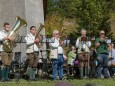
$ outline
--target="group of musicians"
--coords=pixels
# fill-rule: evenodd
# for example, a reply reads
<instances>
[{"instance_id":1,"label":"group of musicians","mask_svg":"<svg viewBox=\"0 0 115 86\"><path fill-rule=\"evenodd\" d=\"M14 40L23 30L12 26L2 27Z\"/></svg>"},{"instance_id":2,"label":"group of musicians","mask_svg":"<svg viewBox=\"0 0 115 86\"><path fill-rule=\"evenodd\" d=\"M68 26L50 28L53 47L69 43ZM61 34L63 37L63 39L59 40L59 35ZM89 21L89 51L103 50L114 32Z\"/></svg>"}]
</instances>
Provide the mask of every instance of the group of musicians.
<instances>
[{"instance_id":1,"label":"group of musicians","mask_svg":"<svg viewBox=\"0 0 115 86\"><path fill-rule=\"evenodd\" d=\"M72 65L71 64L71 58L69 58L69 56L73 58L73 59L78 58L77 64L79 68L80 76L82 79L85 75L85 78L88 74L89 76L90 70L90 61L91 55L90 57L91 48L90 50L91 45L91 41L87 39L86 35L86 31L87 30L83 29L81 31L81 36L77 39L76 43L76 47L72 47L72 48L74 52L70 52L68 55L64 55L63 44L64 44L63 40L60 39L60 33L58 30L54 30L53 32L52 39L54 39L54 41L53 43L49 43L50 49L51 47L50 54L50 58L52 62L52 76L53 80L56 80L57 78L57 72L61 81L63 78L63 66L64 60L68 60L68 64ZM35 75L36 73L39 56L39 51L40 49L35 45L38 44L40 42L39 39L40 38L35 38L36 31L36 27L35 26L31 26L30 29L30 31L25 38L26 42L26 51L28 63L28 70L29 80L36 80ZM97 57L97 63L98 61L97 70L97 78L101 78L102 70L102 66L103 68L104 76L105 78L109 78L108 69L108 57L109 53L108 46L110 46L106 43L105 34L104 30L101 30L99 33L100 36L95 40L95 46ZM2 61L1 70L1 81L8 81L10 80L8 76L9 76L9 72L10 70L9 68L11 64L13 55L12 52L8 52L4 51L3 46L4 46L2 42L0 45L0 56ZM1 32L0 30L0 41L8 40L13 41L14 41L14 39L13 37L9 37L8 35L10 32L10 27L9 23L4 23L4 28ZM76 51L75 49L77 48L78 50Z\"/></svg>"},{"instance_id":2,"label":"group of musicians","mask_svg":"<svg viewBox=\"0 0 115 86\"><path fill-rule=\"evenodd\" d=\"M35 26L31 26L30 29L30 34L29 32L25 38L27 46L26 47L26 51L28 63L28 70L29 80L36 80L35 76L36 72L36 70L38 63L39 50L37 46L35 45L40 42L39 41L39 40L37 37L35 40L36 28ZM2 61L1 70L1 81L8 81L10 80L8 76L9 76L10 69L9 69L11 65L12 61L13 54L12 50L11 52L6 52L3 48L4 44L2 42L0 45L0 57ZM6 40L14 41L15 40L14 37L9 37L8 35L10 32L10 27L9 23L5 22L7 23L4 23L4 28L1 32L0 30L0 41L3 42Z\"/></svg>"}]
</instances>

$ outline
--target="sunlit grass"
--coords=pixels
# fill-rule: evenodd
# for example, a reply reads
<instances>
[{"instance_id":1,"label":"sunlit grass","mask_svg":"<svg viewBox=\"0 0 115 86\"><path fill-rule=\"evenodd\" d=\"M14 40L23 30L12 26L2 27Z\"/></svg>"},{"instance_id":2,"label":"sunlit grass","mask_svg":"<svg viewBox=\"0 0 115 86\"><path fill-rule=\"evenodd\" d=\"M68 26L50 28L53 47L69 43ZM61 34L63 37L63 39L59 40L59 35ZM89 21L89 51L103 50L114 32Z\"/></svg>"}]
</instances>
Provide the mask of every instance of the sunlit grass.
<instances>
[{"instance_id":1,"label":"sunlit grass","mask_svg":"<svg viewBox=\"0 0 115 86\"><path fill-rule=\"evenodd\" d=\"M9 82L0 82L0 86L53 86L56 84L54 83L63 82L68 82L74 84L74 86L83 86L87 83L91 83L96 84L99 86L115 86L115 80L113 79L90 79L92 80L88 79L84 79L82 80L74 79L72 80L71 78L71 80L57 81L48 80L48 82L45 78L45 80L31 81L31 82L24 80L20 79L22 80L19 80L19 82L16 82L16 80L13 80Z\"/></svg>"}]
</instances>

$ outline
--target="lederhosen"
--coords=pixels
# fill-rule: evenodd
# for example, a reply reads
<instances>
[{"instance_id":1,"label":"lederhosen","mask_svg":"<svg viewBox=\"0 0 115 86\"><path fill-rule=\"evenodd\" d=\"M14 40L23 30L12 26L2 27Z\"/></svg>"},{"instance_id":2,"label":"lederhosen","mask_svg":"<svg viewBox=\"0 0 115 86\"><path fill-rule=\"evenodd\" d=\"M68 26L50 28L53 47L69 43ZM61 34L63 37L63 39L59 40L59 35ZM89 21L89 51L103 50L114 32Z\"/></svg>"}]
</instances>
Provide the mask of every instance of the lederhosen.
<instances>
[{"instance_id":1,"label":"lederhosen","mask_svg":"<svg viewBox=\"0 0 115 86\"><path fill-rule=\"evenodd\" d=\"M2 51L1 54L2 65L5 66L10 66L12 61L13 53L11 52L6 52Z\"/></svg>"},{"instance_id":2,"label":"lederhosen","mask_svg":"<svg viewBox=\"0 0 115 86\"><path fill-rule=\"evenodd\" d=\"M8 67L11 65L13 55L12 51L10 52L8 52L3 49L4 50L1 51L1 55L2 65ZM1 43L2 47L3 48L3 42ZM5 33L5 32L4 31L4 33ZM7 36L7 35L6 34L6 36Z\"/></svg>"},{"instance_id":3,"label":"lederhosen","mask_svg":"<svg viewBox=\"0 0 115 86\"><path fill-rule=\"evenodd\" d=\"M31 53L27 53L28 66L31 67L36 68L38 64L38 62L39 52L35 52Z\"/></svg>"},{"instance_id":4,"label":"lederhosen","mask_svg":"<svg viewBox=\"0 0 115 86\"><path fill-rule=\"evenodd\" d=\"M85 51L86 50L81 48L80 53L78 52L79 63L79 67L85 67L83 66L88 67L89 67L90 59L90 53ZM82 45L81 40L81 36L79 39L80 45L81 47ZM87 45L86 44L86 46L87 46Z\"/></svg>"}]
</instances>

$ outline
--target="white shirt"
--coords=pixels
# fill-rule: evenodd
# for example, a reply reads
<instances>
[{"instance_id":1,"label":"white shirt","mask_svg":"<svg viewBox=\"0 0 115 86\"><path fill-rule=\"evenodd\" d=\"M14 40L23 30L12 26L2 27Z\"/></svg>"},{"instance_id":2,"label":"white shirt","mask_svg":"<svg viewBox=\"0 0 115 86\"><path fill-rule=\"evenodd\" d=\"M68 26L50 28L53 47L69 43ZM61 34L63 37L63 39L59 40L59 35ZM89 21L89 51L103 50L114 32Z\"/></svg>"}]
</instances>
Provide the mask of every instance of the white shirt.
<instances>
[{"instance_id":1,"label":"white shirt","mask_svg":"<svg viewBox=\"0 0 115 86\"><path fill-rule=\"evenodd\" d=\"M1 30L3 31L0 31L0 41L3 41L3 38L8 36L9 32L4 31L6 30ZM3 46L4 45L0 44L0 52L3 51Z\"/></svg>"},{"instance_id":2,"label":"white shirt","mask_svg":"<svg viewBox=\"0 0 115 86\"><path fill-rule=\"evenodd\" d=\"M58 50L57 54L58 53L59 54L63 54L63 49L60 45L59 47L59 40L54 38L51 39L54 39L54 42L49 44L51 48L57 48Z\"/></svg>"},{"instance_id":3,"label":"white shirt","mask_svg":"<svg viewBox=\"0 0 115 86\"><path fill-rule=\"evenodd\" d=\"M58 48L58 54L63 54L63 49L60 45Z\"/></svg>"},{"instance_id":4,"label":"white shirt","mask_svg":"<svg viewBox=\"0 0 115 86\"><path fill-rule=\"evenodd\" d=\"M27 51L26 49L26 53L30 53L37 52L39 51L38 47L37 47L35 43L34 45L35 36L33 34L29 33L25 38L27 46L26 47Z\"/></svg>"},{"instance_id":5,"label":"white shirt","mask_svg":"<svg viewBox=\"0 0 115 86\"><path fill-rule=\"evenodd\" d=\"M85 42L81 41L81 37L79 37L76 42L76 46L78 49L78 53L81 53L81 49L83 49L87 52L90 52L89 47L91 46L91 42L89 41Z\"/></svg>"},{"instance_id":6,"label":"white shirt","mask_svg":"<svg viewBox=\"0 0 115 86\"><path fill-rule=\"evenodd\" d=\"M53 48L58 48L59 44L59 40L53 37L52 40L54 41L51 43L49 43L50 47Z\"/></svg>"},{"instance_id":7,"label":"white shirt","mask_svg":"<svg viewBox=\"0 0 115 86\"><path fill-rule=\"evenodd\" d=\"M110 60L108 63L109 67L111 64L115 64L115 49L112 49L112 51L109 51L109 58L113 58L113 60Z\"/></svg>"}]
</instances>

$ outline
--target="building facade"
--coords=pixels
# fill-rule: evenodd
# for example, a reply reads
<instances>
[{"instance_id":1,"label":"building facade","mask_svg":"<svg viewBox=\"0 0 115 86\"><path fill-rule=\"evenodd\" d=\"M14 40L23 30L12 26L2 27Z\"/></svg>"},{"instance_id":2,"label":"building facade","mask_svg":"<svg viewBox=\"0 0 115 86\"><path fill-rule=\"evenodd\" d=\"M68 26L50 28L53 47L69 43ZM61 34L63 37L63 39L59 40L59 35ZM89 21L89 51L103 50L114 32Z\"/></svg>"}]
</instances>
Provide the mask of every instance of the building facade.
<instances>
[{"instance_id":1,"label":"building facade","mask_svg":"<svg viewBox=\"0 0 115 86\"><path fill-rule=\"evenodd\" d=\"M45 9L46 9L46 7L44 8L43 5L43 0L4 0L0 0L0 30L4 29L3 28L3 23L5 22L9 22L11 27L11 30L16 22L15 18L17 17L15 16L19 16L27 21L27 25L28 23L27 27L20 28L19 30L19 34L24 37L24 35L25 37L28 32L29 34L29 30L30 26L34 26L33 25L37 27L38 30L39 26L39 22L40 23L44 24L44 13L43 9ZM17 43L17 47L15 48L13 52L16 53L14 52L19 52L23 53L21 55L22 58L26 56L25 51L26 53L26 44L24 43ZM42 30L41 33L44 34L45 34L45 30ZM44 0L45 1L47 0Z\"/></svg>"}]
</instances>

